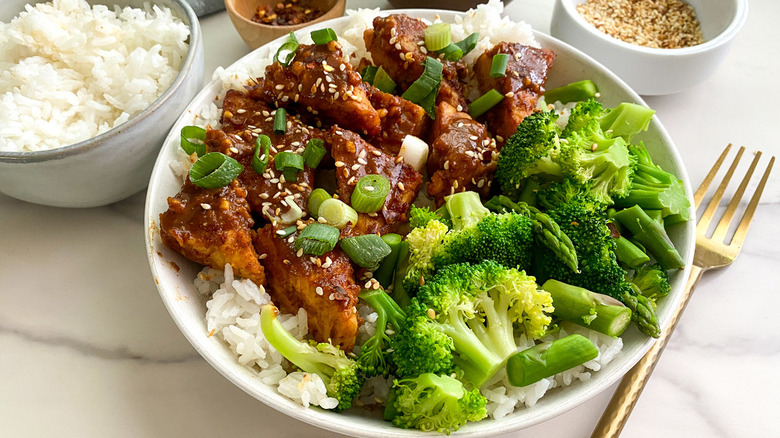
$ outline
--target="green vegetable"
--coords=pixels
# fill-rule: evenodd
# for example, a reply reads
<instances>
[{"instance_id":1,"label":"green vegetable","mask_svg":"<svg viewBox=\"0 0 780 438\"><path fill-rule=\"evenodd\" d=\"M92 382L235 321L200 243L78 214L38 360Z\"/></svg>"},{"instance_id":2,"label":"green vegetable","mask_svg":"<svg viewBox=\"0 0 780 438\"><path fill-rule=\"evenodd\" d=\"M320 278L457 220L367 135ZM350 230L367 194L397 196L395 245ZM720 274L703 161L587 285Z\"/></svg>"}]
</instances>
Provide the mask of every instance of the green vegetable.
<instances>
[{"instance_id":1,"label":"green vegetable","mask_svg":"<svg viewBox=\"0 0 780 438\"><path fill-rule=\"evenodd\" d=\"M312 344L297 339L290 334L277 319L277 309L271 304L262 307L260 318L261 329L265 338L279 353L293 364L305 372L317 374L323 381L328 395L335 398L339 401L336 411L342 411L348 409L358 394L365 380L361 373L357 362L347 357L343 351L329 343L322 343Z\"/></svg>"},{"instance_id":2,"label":"green vegetable","mask_svg":"<svg viewBox=\"0 0 780 438\"><path fill-rule=\"evenodd\" d=\"M487 92L471 103L469 105L469 115L474 119L476 119L499 103L506 97L495 89L492 89Z\"/></svg>"},{"instance_id":3,"label":"green vegetable","mask_svg":"<svg viewBox=\"0 0 780 438\"><path fill-rule=\"evenodd\" d=\"M399 234L392 233L388 233L381 236L381 239L387 244L391 251L389 255L383 259L379 266L374 272L374 278L383 288L387 289L392 284L400 250L402 238Z\"/></svg>"},{"instance_id":4,"label":"green vegetable","mask_svg":"<svg viewBox=\"0 0 780 438\"><path fill-rule=\"evenodd\" d=\"M283 238L287 237L297 232L297 226L293 225L283 229L276 232L277 235Z\"/></svg>"},{"instance_id":5,"label":"green vegetable","mask_svg":"<svg viewBox=\"0 0 780 438\"><path fill-rule=\"evenodd\" d=\"M462 51L462 56L466 56L469 53L475 48L479 39L479 33L474 32L459 42L455 43Z\"/></svg>"},{"instance_id":6,"label":"green vegetable","mask_svg":"<svg viewBox=\"0 0 780 438\"><path fill-rule=\"evenodd\" d=\"M356 264L371 271L376 270L384 258L388 256L391 252L389 245L379 236L375 234L366 234L342 238L339 242L340 247L351 260Z\"/></svg>"},{"instance_id":7,"label":"green vegetable","mask_svg":"<svg viewBox=\"0 0 780 438\"><path fill-rule=\"evenodd\" d=\"M393 285L391 293L392 298L403 308L407 307L409 305L411 298L408 291L403 287L403 284L408 267L410 250L409 249L409 243L407 240L403 240L399 246L397 259L395 267L395 272L393 280Z\"/></svg>"},{"instance_id":8,"label":"green vegetable","mask_svg":"<svg viewBox=\"0 0 780 438\"><path fill-rule=\"evenodd\" d=\"M438 51L448 46L451 41L451 33L450 24L446 23L436 23L427 27L424 32L424 39L427 50L432 51Z\"/></svg>"},{"instance_id":9,"label":"green vegetable","mask_svg":"<svg viewBox=\"0 0 780 438\"><path fill-rule=\"evenodd\" d=\"M445 60L454 62L460 60L463 56L463 50L460 46L455 43L451 43L446 47L439 51L440 54Z\"/></svg>"},{"instance_id":10,"label":"green vegetable","mask_svg":"<svg viewBox=\"0 0 780 438\"><path fill-rule=\"evenodd\" d=\"M616 240L616 247L615 252L617 260L629 268L635 269L650 261L650 257L640 248L625 237L621 235Z\"/></svg>"},{"instance_id":11,"label":"green vegetable","mask_svg":"<svg viewBox=\"0 0 780 438\"><path fill-rule=\"evenodd\" d=\"M507 360L506 367L510 384L521 387L526 386L589 361L597 357L599 352L590 340L578 334L573 334L551 342L542 343L513 355Z\"/></svg>"},{"instance_id":12,"label":"green vegetable","mask_svg":"<svg viewBox=\"0 0 780 438\"><path fill-rule=\"evenodd\" d=\"M191 182L203 188L210 189L218 188L226 186L236 178L243 170L243 166L236 160L224 154L217 152L212 152L204 155L195 162L190 169L189 174L189 178Z\"/></svg>"},{"instance_id":13,"label":"green vegetable","mask_svg":"<svg viewBox=\"0 0 780 438\"><path fill-rule=\"evenodd\" d=\"M385 415L393 424L402 428L413 428L428 432L435 432L448 434L469 422L479 421L487 416L486 406L487 400L480 394L478 389L466 390L462 382L449 376L427 373L411 378L394 380L392 403L387 403Z\"/></svg>"},{"instance_id":14,"label":"green vegetable","mask_svg":"<svg viewBox=\"0 0 780 438\"><path fill-rule=\"evenodd\" d=\"M419 78L409 86L401 97L421 106L432 119L435 119L435 100L439 90L443 76L443 64L439 61L431 57L427 57L423 63L424 68L423 72Z\"/></svg>"},{"instance_id":15,"label":"green vegetable","mask_svg":"<svg viewBox=\"0 0 780 438\"><path fill-rule=\"evenodd\" d=\"M564 104L574 102L584 101L596 97L599 91L597 85L590 80L584 80L582 81L573 82L563 86L548 90L544 94L545 100L549 103L560 102Z\"/></svg>"},{"instance_id":16,"label":"green vegetable","mask_svg":"<svg viewBox=\"0 0 780 438\"><path fill-rule=\"evenodd\" d=\"M365 66L361 72L362 81L371 84L373 84L374 79L377 72L379 68L373 65Z\"/></svg>"},{"instance_id":17,"label":"green vegetable","mask_svg":"<svg viewBox=\"0 0 780 438\"><path fill-rule=\"evenodd\" d=\"M653 256L663 269L679 269L684 267L684 261L668 236L663 226L648 216L640 206L636 205L635 206L618 211L614 214L614 218L622 225L629 230L633 238L642 244Z\"/></svg>"},{"instance_id":18,"label":"green vegetable","mask_svg":"<svg viewBox=\"0 0 780 438\"><path fill-rule=\"evenodd\" d=\"M554 310L553 314L560 319L574 323L613 337L617 337L621 335L631 322L631 310L623 305L611 303L615 300L610 297L592 292L586 289L571 285L552 279L547 281L542 285L542 289L548 292L552 296Z\"/></svg>"},{"instance_id":19,"label":"green vegetable","mask_svg":"<svg viewBox=\"0 0 780 438\"><path fill-rule=\"evenodd\" d=\"M318 218L323 218L326 222L328 224L339 229L343 228L349 224L356 224L359 218L358 213L351 207L339 199L333 198L323 200L317 212Z\"/></svg>"},{"instance_id":20,"label":"green vegetable","mask_svg":"<svg viewBox=\"0 0 780 438\"><path fill-rule=\"evenodd\" d=\"M269 156L271 141L269 137L265 135L259 135L256 139L252 162L252 167L256 173L262 175L265 171L269 160Z\"/></svg>"},{"instance_id":21,"label":"green vegetable","mask_svg":"<svg viewBox=\"0 0 780 438\"><path fill-rule=\"evenodd\" d=\"M327 153L327 151L324 146L324 141L320 139L312 139L308 141L302 154L305 165L316 170L322 159Z\"/></svg>"},{"instance_id":22,"label":"green vegetable","mask_svg":"<svg viewBox=\"0 0 780 438\"><path fill-rule=\"evenodd\" d=\"M506 76L506 70L510 55L503 53L499 53L493 56L491 65L490 76L493 78L503 77Z\"/></svg>"},{"instance_id":23,"label":"green vegetable","mask_svg":"<svg viewBox=\"0 0 780 438\"><path fill-rule=\"evenodd\" d=\"M643 295L654 302L657 298L665 297L670 293L671 289L667 272L656 263L650 263L637 269L631 281L639 290Z\"/></svg>"},{"instance_id":24,"label":"green vegetable","mask_svg":"<svg viewBox=\"0 0 780 438\"><path fill-rule=\"evenodd\" d=\"M388 93L393 93L396 87L396 83L393 80L381 66L377 70L373 78L372 85L381 91Z\"/></svg>"},{"instance_id":25,"label":"green vegetable","mask_svg":"<svg viewBox=\"0 0 780 438\"><path fill-rule=\"evenodd\" d=\"M277 108L274 115L274 123L273 128L274 132L278 135L282 135L286 133L287 126L286 117L286 110L283 108Z\"/></svg>"},{"instance_id":26,"label":"green vegetable","mask_svg":"<svg viewBox=\"0 0 780 438\"><path fill-rule=\"evenodd\" d=\"M325 28L312 31L311 34L312 41L317 45L323 45L327 44L332 41L338 41L338 38L334 30L330 28Z\"/></svg>"},{"instance_id":27,"label":"green vegetable","mask_svg":"<svg viewBox=\"0 0 780 438\"><path fill-rule=\"evenodd\" d=\"M391 333L399 331L406 318L406 314L388 294L378 289L363 290L358 297L367 302L377 314L375 334L360 346L360 353L356 359L366 377L378 375L388 376L391 366L388 360L389 352L388 352ZM388 332L388 323L393 332Z\"/></svg>"},{"instance_id":28,"label":"green vegetable","mask_svg":"<svg viewBox=\"0 0 780 438\"><path fill-rule=\"evenodd\" d=\"M308 203L308 210L310 215L314 218L319 217L319 211L322 204L325 200L333 198L326 190L321 188L318 188L313 190L309 196Z\"/></svg>"},{"instance_id":29,"label":"green vegetable","mask_svg":"<svg viewBox=\"0 0 780 438\"><path fill-rule=\"evenodd\" d=\"M295 182L297 179L297 172L304 170L304 158L300 155L287 151L281 151L275 155L274 160L275 167L277 170L281 170L286 181Z\"/></svg>"},{"instance_id":30,"label":"green vegetable","mask_svg":"<svg viewBox=\"0 0 780 438\"><path fill-rule=\"evenodd\" d=\"M299 46L297 39L295 36L294 32L290 32L287 41L281 45L275 54L273 58L273 62L278 62L286 67L290 65L294 58L297 50Z\"/></svg>"},{"instance_id":31,"label":"green vegetable","mask_svg":"<svg viewBox=\"0 0 780 438\"><path fill-rule=\"evenodd\" d=\"M204 128L196 126L186 126L181 129L180 135L181 147L189 156L196 152L197 156L203 156L206 152L206 147L203 143L206 135L206 131Z\"/></svg>"},{"instance_id":32,"label":"green vegetable","mask_svg":"<svg viewBox=\"0 0 780 438\"><path fill-rule=\"evenodd\" d=\"M351 195L351 205L357 212L364 213L374 213L381 210L390 191L390 183L385 176L374 174L368 174L359 179L356 186Z\"/></svg>"},{"instance_id":33,"label":"green vegetable","mask_svg":"<svg viewBox=\"0 0 780 438\"><path fill-rule=\"evenodd\" d=\"M299 234L294 243L294 248L296 251L303 250L303 254L308 254L320 256L334 249L338 241L340 234L339 230L335 227L318 223L313 223L306 226Z\"/></svg>"}]
</instances>

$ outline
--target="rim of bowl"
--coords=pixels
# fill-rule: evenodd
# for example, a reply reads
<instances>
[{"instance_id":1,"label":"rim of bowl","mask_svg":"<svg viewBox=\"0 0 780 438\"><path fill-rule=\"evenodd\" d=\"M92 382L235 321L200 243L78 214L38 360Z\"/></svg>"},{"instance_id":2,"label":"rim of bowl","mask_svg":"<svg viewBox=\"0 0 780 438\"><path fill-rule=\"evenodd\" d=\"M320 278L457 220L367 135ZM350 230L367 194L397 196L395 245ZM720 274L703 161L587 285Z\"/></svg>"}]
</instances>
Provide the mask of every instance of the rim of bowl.
<instances>
[{"instance_id":1,"label":"rim of bowl","mask_svg":"<svg viewBox=\"0 0 780 438\"><path fill-rule=\"evenodd\" d=\"M0 162L19 163L25 163L40 162L58 159L101 146L101 140L114 135L118 129L125 129L138 123L152 115L174 91L178 89L184 81L184 77L191 69L197 52L202 44L200 24L194 11L186 0L171 0L171 2L177 4L184 12L189 24L190 31L188 52L181 67L174 80L163 93L146 108L125 122L95 136L70 145L46 150L23 152L16 152L0 151Z\"/></svg>"},{"instance_id":2,"label":"rim of bowl","mask_svg":"<svg viewBox=\"0 0 780 438\"><path fill-rule=\"evenodd\" d=\"M332 19L335 17L329 17L328 14L341 4L345 4L347 0L335 0L332 7L327 10L319 17L313 20L298 24L290 25L268 25L261 23L255 22L241 14L235 9L235 0L225 0L224 2L227 10L232 15L239 18L243 22L251 25L260 29L271 30L280 30L282 29L295 30ZM276 38L272 39L267 42L273 42Z\"/></svg>"},{"instance_id":3,"label":"rim of bowl","mask_svg":"<svg viewBox=\"0 0 780 438\"><path fill-rule=\"evenodd\" d=\"M748 0L734 0L736 7L735 14L728 26L721 32L713 38L695 46L680 48L667 49L663 48L653 48L641 46L627 42L611 36L597 29L590 23L585 20L576 10L575 5L585 2L582 0L557 0L562 3L563 9L572 19L589 33L604 41L618 46L624 49L655 56L683 56L710 50L722 45L731 40L739 31L743 26L747 18L748 12Z\"/></svg>"}]
</instances>

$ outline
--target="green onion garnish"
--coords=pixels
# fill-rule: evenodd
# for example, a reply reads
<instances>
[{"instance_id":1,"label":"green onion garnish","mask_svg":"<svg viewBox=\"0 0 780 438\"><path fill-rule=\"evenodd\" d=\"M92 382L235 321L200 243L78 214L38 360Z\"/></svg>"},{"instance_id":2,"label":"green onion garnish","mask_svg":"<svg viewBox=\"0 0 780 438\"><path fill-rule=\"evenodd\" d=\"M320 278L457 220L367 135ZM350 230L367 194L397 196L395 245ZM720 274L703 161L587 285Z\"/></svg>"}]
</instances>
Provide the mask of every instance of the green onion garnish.
<instances>
[{"instance_id":1,"label":"green onion garnish","mask_svg":"<svg viewBox=\"0 0 780 438\"><path fill-rule=\"evenodd\" d=\"M366 234L352 237L347 237L340 240L339 244L341 248L352 261L358 265L371 271L376 270L384 258L388 256L391 252L390 246L379 236L375 234Z\"/></svg>"},{"instance_id":2,"label":"green onion garnish","mask_svg":"<svg viewBox=\"0 0 780 438\"><path fill-rule=\"evenodd\" d=\"M595 97L598 92L598 87L590 80L585 80L581 81L575 82L546 91L544 95L546 102L553 103L558 101L564 104L572 102L584 101Z\"/></svg>"},{"instance_id":3,"label":"green onion garnish","mask_svg":"<svg viewBox=\"0 0 780 438\"><path fill-rule=\"evenodd\" d=\"M469 113L474 120L483 114L503 100L505 96L494 89L492 89L481 96L469 105Z\"/></svg>"},{"instance_id":4,"label":"green onion garnish","mask_svg":"<svg viewBox=\"0 0 780 438\"><path fill-rule=\"evenodd\" d=\"M338 241L341 232L335 227L319 223L312 223L307 226L300 232L293 245L295 250L297 251L302 249L304 254L308 254L320 256L334 249Z\"/></svg>"},{"instance_id":5,"label":"green onion garnish","mask_svg":"<svg viewBox=\"0 0 780 438\"><path fill-rule=\"evenodd\" d=\"M334 198L330 198L325 200L321 203L317 212L319 218L324 219L326 223L339 229L344 228L348 223L356 224L358 220L358 213L351 207L339 199Z\"/></svg>"},{"instance_id":6,"label":"green onion garnish","mask_svg":"<svg viewBox=\"0 0 780 438\"><path fill-rule=\"evenodd\" d=\"M504 53L500 53L493 56L490 74L492 78L504 77L506 74L506 70L510 55Z\"/></svg>"},{"instance_id":7,"label":"green onion garnish","mask_svg":"<svg viewBox=\"0 0 780 438\"><path fill-rule=\"evenodd\" d=\"M460 60L463 55L463 51L461 47L454 43L450 43L450 44L439 52L442 54L444 59L450 61L454 62Z\"/></svg>"},{"instance_id":8,"label":"green onion garnish","mask_svg":"<svg viewBox=\"0 0 780 438\"><path fill-rule=\"evenodd\" d=\"M401 235L393 233L388 233L381 236L381 239L388 245L391 250L391 253L383 259L379 266L374 272L374 278L379 282L382 287L387 288L392 284L393 278L395 272L402 241L404 240Z\"/></svg>"},{"instance_id":9,"label":"green onion garnish","mask_svg":"<svg viewBox=\"0 0 780 438\"><path fill-rule=\"evenodd\" d=\"M379 211L383 206L390 191L390 182L383 175L369 174L360 178L351 196L351 205L357 212L366 213L373 213Z\"/></svg>"},{"instance_id":10,"label":"green onion garnish","mask_svg":"<svg viewBox=\"0 0 780 438\"><path fill-rule=\"evenodd\" d=\"M288 39L285 43L280 46L273 58L274 62L278 62L286 67L291 63L294 58L299 45L294 33L290 32Z\"/></svg>"},{"instance_id":11,"label":"green onion garnish","mask_svg":"<svg viewBox=\"0 0 780 438\"><path fill-rule=\"evenodd\" d=\"M304 160L302 156L288 151L283 151L276 154L274 158L275 166L276 170L281 170L286 181L295 182L297 179L297 172L304 170Z\"/></svg>"},{"instance_id":12,"label":"green onion garnish","mask_svg":"<svg viewBox=\"0 0 780 438\"><path fill-rule=\"evenodd\" d=\"M311 32L311 37L313 41L316 45L322 45L327 44L331 41L338 41L338 38L334 30L330 28L316 30Z\"/></svg>"},{"instance_id":13,"label":"green onion garnish","mask_svg":"<svg viewBox=\"0 0 780 438\"><path fill-rule=\"evenodd\" d=\"M271 143L271 141L269 137L265 135L260 135L256 138L252 162L252 168L259 174L263 174L269 161L269 154Z\"/></svg>"},{"instance_id":14,"label":"green onion garnish","mask_svg":"<svg viewBox=\"0 0 780 438\"><path fill-rule=\"evenodd\" d=\"M424 70L421 76L413 83L409 87L402 96L403 98L419 105L423 107L431 118L435 118L435 100L442 80L443 64L439 61L431 57L427 57L423 63Z\"/></svg>"},{"instance_id":15,"label":"green onion garnish","mask_svg":"<svg viewBox=\"0 0 780 438\"><path fill-rule=\"evenodd\" d=\"M236 160L224 154L217 152L212 152L204 155L195 162L190 169L189 174L190 181L203 188L210 189L227 186L232 181L242 172L243 166Z\"/></svg>"},{"instance_id":16,"label":"green onion garnish","mask_svg":"<svg viewBox=\"0 0 780 438\"><path fill-rule=\"evenodd\" d=\"M326 190L321 188L316 188L318 189L313 190L309 196L308 203L308 210L310 215L315 218L319 217L319 212L321 204L328 199L331 199L332 197Z\"/></svg>"},{"instance_id":17,"label":"green onion garnish","mask_svg":"<svg viewBox=\"0 0 780 438\"><path fill-rule=\"evenodd\" d=\"M467 37L459 42L454 44L459 46L462 50L462 56L466 56L470 52L476 47L479 38L479 34L475 32L471 34Z\"/></svg>"},{"instance_id":18,"label":"green onion garnish","mask_svg":"<svg viewBox=\"0 0 780 438\"><path fill-rule=\"evenodd\" d=\"M205 155L206 148L203 142L205 140L206 132L204 128L196 126L186 126L181 129L181 148L189 155L195 153L199 156ZM193 142L190 140L198 140L198 142Z\"/></svg>"},{"instance_id":19,"label":"green onion garnish","mask_svg":"<svg viewBox=\"0 0 780 438\"><path fill-rule=\"evenodd\" d=\"M281 214L280 218L282 223L294 223L303 216L303 212L296 202L294 196L291 195L284 198L285 203L288 205L289 209L285 212Z\"/></svg>"},{"instance_id":20,"label":"green onion garnish","mask_svg":"<svg viewBox=\"0 0 780 438\"><path fill-rule=\"evenodd\" d=\"M327 151L324 146L324 141L320 139L315 138L308 141L302 154L303 160L304 158L305 165L311 168L316 168L320 163L322 159L327 153Z\"/></svg>"},{"instance_id":21,"label":"green onion garnish","mask_svg":"<svg viewBox=\"0 0 780 438\"><path fill-rule=\"evenodd\" d=\"M370 84L373 84L374 78L378 69L379 68L373 65L369 65L365 67L364 67L361 73L362 80Z\"/></svg>"},{"instance_id":22,"label":"green onion garnish","mask_svg":"<svg viewBox=\"0 0 780 438\"><path fill-rule=\"evenodd\" d=\"M372 85L378 89L384 92L388 93L392 93L396 88L396 84L393 80L381 66L377 70L373 79Z\"/></svg>"},{"instance_id":23,"label":"green onion garnish","mask_svg":"<svg viewBox=\"0 0 780 438\"><path fill-rule=\"evenodd\" d=\"M274 132L278 135L282 135L286 133L287 126L286 115L286 110L283 108L278 108L275 113L274 118L274 123L273 128Z\"/></svg>"},{"instance_id":24,"label":"green onion garnish","mask_svg":"<svg viewBox=\"0 0 780 438\"><path fill-rule=\"evenodd\" d=\"M427 50L432 51L437 51L441 50L449 45L451 41L451 33L450 24L446 23L436 23L429 26L425 29L425 34L424 39Z\"/></svg>"},{"instance_id":25,"label":"green onion garnish","mask_svg":"<svg viewBox=\"0 0 780 438\"><path fill-rule=\"evenodd\" d=\"M277 235L283 238L287 237L291 235L297 231L297 226L294 225L283 229L276 232Z\"/></svg>"}]
</instances>

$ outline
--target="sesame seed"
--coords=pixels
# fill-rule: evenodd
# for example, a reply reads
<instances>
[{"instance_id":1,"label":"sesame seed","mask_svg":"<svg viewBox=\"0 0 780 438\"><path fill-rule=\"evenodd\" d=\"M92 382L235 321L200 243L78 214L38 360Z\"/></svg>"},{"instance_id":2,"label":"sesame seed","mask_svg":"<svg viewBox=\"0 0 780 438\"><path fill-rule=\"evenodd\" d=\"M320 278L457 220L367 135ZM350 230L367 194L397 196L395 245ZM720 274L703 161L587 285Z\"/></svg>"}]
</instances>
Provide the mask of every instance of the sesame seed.
<instances>
[{"instance_id":1,"label":"sesame seed","mask_svg":"<svg viewBox=\"0 0 780 438\"><path fill-rule=\"evenodd\" d=\"M351 167L352 170L357 170L361 168L360 164L356 164Z\"/></svg>"},{"instance_id":2,"label":"sesame seed","mask_svg":"<svg viewBox=\"0 0 780 438\"><path fill-rule=\"evenodd\" d=\"M505 96L508 98L510 98L514 96L514 92L510 91L506 93L505 92Z\"/></svg>"},{"instance_id":3,"label":"sesame seed","mask_svg":"<svg viewBox=\"0 0 780 438\"><path fill-rule=\"evenodd\" d=\"M205 210L209 210L211 209L211 205L210 205L206 203L201 203L201 207Z\"/></svg>"},{"instance_id":4,"label":"sesame seed","mask_svg":"<svg viewBox=\"0 0 780 438\"><path fill-rule=\"evenodd\" d=\"M399 181L397 184L398 189L402 191L406 190L405 189L405 187L403 183Z\"/></svg>"},{"instance_id":5,"label":"sesame seed","mask_svg":"<svg viewBox=\"0 0 780 438\"><path fill-rule=\"evenodd\" d=\"M267 254L265 253L261 254L258 257L259 260L263 260L263 259L267 258Z\"/></svg>"},{"instance_id":6,"label":"sesame seed","mask_svg":"<svg viewBox=\"0 0 780 438\"><path fill-rule=\"evenodd\" d=\"M285 235L285 231L283 230L279 230L275 232L279 235Z\"/></svg>"},{"instance_id":7,"label":"sesame seed","mask_svg":"<svg viewBox=\"0 0 780 438\"><path fill-rule=\"evenodd\" d=\"M296 256L298 257L301 257L303 254L303 248L301 248L296 252Z\"/></svg>"},{"instance_id":8,"label":"sesame seed","mask_svg":"<svg viewBox=\"0 0 780 438\"><path fill-rule=\"evenodd\" d=\"M371 192L375 190L376 189L372 186L366 186L363 188L367 191Z\"/></svg>"},{"instance_id":9,"label":"sesame seed","mask_svg":"<svg viewBox=\"0 0 780 438\"><path fill-rule=\"evenodd\" d=\"M435 319L436 317L436 312L432 309L428 309L427 312L427 316L432 319Z\"/></svg>"},{"instance_id":10,"label":"sesame seed","mask_svg":"<svg viewBox=\"0 0 780 438\"><path fill-rule=\"evenodd\" d=\"M342 167L346 164L345 163L341 161L337 161L334 163L335 167Z\"/></svg>"},{"instance_id":11,"label":"sesame seed","mask_svg":"<svg viewBox=\"0 0 780 438\"><path fill-rule=\"evenodd\" d=\"M331 293L328 297L329 300L333 301L335 298L335 293Z\"/></svg>"},{"instance_id":12,"label":"sesame seed","mask_svg":"<svg viewBox=\"0 0 780 438\"><path fill-rule=\"evenodd\" d=\"M473 141L477 141L479 139L476 135L472 135L468 137L470 138L469 139Z\"/></svg>"},{"instance_id":13,"label":"sesame seed","mask_svg":"<svg viewBox=\"0 0 780 438\"><path fill-rule=\"evenodd\" d=\"M319 223L326 224L327 222L327 220L323 217L321 216L317 219Z\"/></svg>"},{"instance_id":14,"label":"sesame seed","mask_svg":"<svg viewBox=\"0 0 780 438\"><path fill-rule=\"evenodd\" d=\"M368 163L366 159L362 158L358 158L357 162L363 165L367 165Z\"/></svg>"},{"instance_id":15,"label":"sesame seed","mask_svg":"<svg viewBox=\"0 0 780 438\"><path fill-rule=\"evenodd\" d=\"M321 296L324 292L322 287L318 286L317 286L315 290L317 294Z\"/></svg>"},{"instance_id":16,"label":"sesame seed","mask_svg":"<svg viewBox=\"0 0 780 438\"><path fill-rule=\"evenodd\" d=\"M372 153L374 155L378 157L382 155L382 153L381 152L377 150L373 150Z\"/></svg>"}]
</instances>

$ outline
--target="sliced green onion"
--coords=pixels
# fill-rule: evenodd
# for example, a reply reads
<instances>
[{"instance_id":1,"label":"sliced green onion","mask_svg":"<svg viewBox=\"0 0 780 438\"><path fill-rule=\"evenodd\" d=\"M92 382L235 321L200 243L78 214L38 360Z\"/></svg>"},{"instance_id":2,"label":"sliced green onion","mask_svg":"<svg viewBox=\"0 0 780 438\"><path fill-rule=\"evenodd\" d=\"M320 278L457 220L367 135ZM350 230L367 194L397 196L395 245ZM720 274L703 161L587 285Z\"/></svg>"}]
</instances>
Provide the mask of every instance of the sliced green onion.
<instances>
[{"instance_id":1,"label":"sliced green onion","mask_svg":"<svg viewBox=\"0 0 780 438\"><path fill-rule=\"evenodd\" d=\"M295 250L298 251L302 249L304 254L308 254L320 256L334 249L338 241L341 232L335 227L319 223L312 223L307 226L300 232L293 245Z\"/></svg>"},{"instance_id":2,"label":"sliced green onion","mask_svg":"<svg viewBox=\"0 0 780 438\"><path fill-rule=\"evenodd\" d=\"M460 60L463 56L463 49L458 45L454 43L450 43L449 45L440 51L440 54L444 56L442 57L446 60L454 62Z\"/></svg>"},{"instance_id":3,"label":"sliced green onion","mask_svg":"<svg viewBox=\"0 0 780 438\"><path fill-rule=\"evenodd\" d=\"M252 162L252 168L259 174L263 174L269 161L269 156L271 141L269 137L265 135L259 135L256 139Z\"/></svg>"},{"instance_id":4,"label":"sliced green onion","mask_svg":"<svg viewBox=\"0 0 780 438\"><path fill-rule=\"evenodd\" d=\"M360 178L351 196L351 205L357 212L364 213L373 213L379 211L383 206L390 191L390 182L383 175L369 174Z\"/></svg>"},{"instance_id":5,"label":"sliced green onion","mask_svg":"<svg viewBox=\"0 0 780 438\"><path fill-rule=\"evenodd\" d=\"M384 258L392 252L390 246L379 236L375 234L366 234L351 237L347 237L339 241L340 247L352 261L358 265L371 271L376 270Z\"/></svg>"},{"instance_id":6,"label":"sliced green onion","mask_svg":"<svg viewBox=\"0 0 780 438\"><path fill-rule=\"evenodd\" d=\"M181 129L180 138L181 136L181 148L189 155L195 153L199 156L205 155L206 148L203 142L205 140L206 132L204 128L196 126L186 126ZM193 139L199 142L192 142Z\"/></svg>"},{"instance_id":7,"label":"sliced green onion","mask_svg":"<svg viewBox=\"0 0 780 438\"><path fill-rule=\"evenodd\" d=\"M379 266L374 272L374 277L381 286L386 289L392 284L393 276L395 272L401 245L403 239L401 235L393 233L389 233L381 236L381 239L388 245L391 250L391 253L383 259Z\"/></svg>"},{"instance_id":8,"label":"sliced green onion","mask_svg":"<svg viewBox=\"0 0 780 438\"><path fill-rule=\"evenodd\" d=\"M322 218L328 224L340 229L344 228L348 223L356 224L358 220L358 213L351 207L339 199L334 198L330 198L325 200L321 203L317 212L319 218Z\"/></svg>"},{"instance_id":9,"label":"sliced green onion","mask_svg":"<svg viewBox=\"0 0 780 438\"><path fill-rule=\"evenodd\" d=\"M438 60L431 57L427 57L423 63L424 69L422 75L413 83L409 87L402 96L403 98L419 105L426 111L431 118L435 118L435 101L443 76L443 64Z\"/></svg>"},{"instance_id":10,"label":"sliced green onion","mask_svg":"<svg viewBox=\"0 0 780 438\"><path fill-rule=\"evenodd\" d=\"M598 93L598 87L590 80L585 80L581 81L575 82L546 91L544 95L547 102L552 103L557 101L564 104L572 102L584 101L595 97Z\"/></svg>"},{"instance_id":11,"label":"sliced green onion","mask_svg":"<svg viewBox=\"0 0 780 438\"><path fill-rule=\"evenodd\" d=\"M451 41L451 33L450 24L446 23L436 23L429 26L425 30L425 34L424 39L427 50L432 51L438 51L448 46Z\"/></svg>"},{"instance_id":12,"label":"sliced green onion","mask_svg":"<svg viewBox=\"0 0 780 438\"><path fill-rule=\"evenodd\" d=\"M510 58L510 55L504 53L500 53L493 56L490 73L491 78L505 77L506 73L506 69L508 62Z\"/></svg>"},{"instance_id":13,"label":"sliced green onion","mask_svg":"<svg viewBox=\"0 0 780 438\"><path fill-rule=\"evenodd\" d=\"M273 131L278 135L282 135L286 133L287 126L286 115L286 110L283 108L278 108L275 113L274 120Z\"/></svg>"},{"instance_id":14,"label":"sliced green onion","mask_svg":"<svg viewBox=\"0 0 780 438\"><path fill-rule=\"evenodd\" d=\"M319 212L321 204L328 199L331 199L332 197L326 190L321 188L316 188L318 189L313 190L309 196L308 203L308 210L310 215L315 218L319 217Z\"/></svg>"},{"instance_id":15,"label":"sliced green onion","mask_svg":"<svg viewBox=\"0 0 780 438\"><path fill-rule=\"evenodd\" d=\"M462 49L462 56L465 56L475 48L478 42L479 38L479 33L475 32L470 35L459 42L455 44Z\"/></svg>"},{"instance_id":16,"label":"sliced green onion","mask_svg":"<svg viewBox=\"0 0 780 438\"><path fill-rule=\"evenodd\" d=\"M505 96L494 89L491 89L469 105L469 113L474 120L483 114L503 100Z\"/></svg>"},{"instance_id":17,"label":"sliced green onion","mask_svg":"<svg viewBox=\"0 0 780 438\"><path fill-rule=\"evenodd\" d=\"M280 46L273 58L274 62L278 62L286 67L292 62L295 56L297 50L299 46L297 39L295 36L294 32L290 32L288 39L285 43Z\"/></svg>"},{"instance_id":18,"label":"sliced green onion","mask_svg":"<svg viewBox=\"0 0 780 438\"><path fill-rule=\"evenodd\" d=\"M199 186L208 189L218 188L226 186L238 176L243 171L243 166L236 160L224 154L217 152L212 152L204 155L193 164L189 172L189 177L190 181Z\"/></svg>"},{"instance_id":19,"label":"sliced green onion","mask_svg":"<svg viewBox=\"0 0 780 438\"><path fill-rule=\"evenodd\" d=\"M298 226L295 225L276 231L276 234L282 238L288 237L289 236L293 234L297 231L297 227Z\"/></svg>"},{"instance_id":20,"label":"sliced green onion","mask_svg":"<svg viewBox=\"0 0 780 438\"><path fill-rule=\"evenodd\" d=\"M384 92L388 93L392 93L396 88L396 84L393 80L381 66L377 70L373 79L372 85L378 89Z\"/></svg>"},{"instance_id":21,"label":"sliced green onion","mask_svg":"<svg viewBox=\"0 0 780 438\"><path fill-rule=\"evenodd\" d=\"M303 216L303 210L296 204L294 196L291 195L284 198L285 203L289 206L289 210L281 214L280 218L282 223L294 223Z\"/></svg>"},{"instance_id":22,"label":"sliced green onion","mask_svg":"<svg viewBox=\"0 0 780 438\"><path fill-rule=\"evenodd\" d=\"M323 140L314 138L308 141L302 154L305 165L311 168L317 168L323 157L327 154L327 150L325 149Z\"/></svg>"},{"instance_id":23,"label":"sliced green onion","mask_svg":"<svg viewBox=\"0 0 780 438\"><path fill-rule=\"evenodd\" d=\"M297 172L304 170L304 158L300 155L287 151L283 151L276 154L274 158L276 171L277 169L282 171L286 181L295 182L297 179Z\"/></svg>"},{"instance_id":24,"label":"sliced green onion","mask_svg":"<svg viewBox=\"0 0 780 438\"><path fill-rule=\"evenodd\" d=\"M373 84L374 79L375 75L379 68L373 65L367 65L361 72L361 76L363 81L369 83L369 84Z\"/></svg>"},{"instance_id":25,"label":"sliced green onion","mask_svg":"<svg viewBox=\"0 0 780 438\"><path fill-rule=\"evenodd\" d=\"M316 30L311 32L311 37L313 41L316 45L322 45L327 44L331 41L338 41L338 38L334 30L330 28Z\"/></svg>"}]
</instances>

